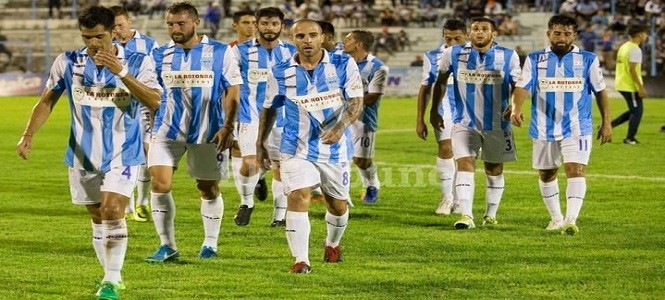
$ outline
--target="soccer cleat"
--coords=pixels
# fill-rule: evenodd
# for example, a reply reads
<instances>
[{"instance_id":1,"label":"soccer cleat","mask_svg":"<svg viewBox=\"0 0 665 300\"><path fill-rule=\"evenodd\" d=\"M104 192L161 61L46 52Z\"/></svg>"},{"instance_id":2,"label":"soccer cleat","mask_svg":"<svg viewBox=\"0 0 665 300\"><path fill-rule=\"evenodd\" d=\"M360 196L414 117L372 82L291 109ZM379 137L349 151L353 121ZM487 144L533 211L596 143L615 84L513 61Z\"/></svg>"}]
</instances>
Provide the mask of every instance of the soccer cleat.
<instances>
[{"instance_id":1,"label":"soccer cleat","mask_svg":"<svg viewBox=\"0 0 665 300\"><path fill-rule=\"evenodd\" d=\"M148 219L140 217L137 212L133 212L135 213L126 213L125 215L125 219L127 220L131 220L139 222L147 222L148 220Z\"/></svg>"},{"instance_id":2,"label":"soccer cleat","mask_svg":"<svg viewBox=\"0 0 665 300\"><path fill-rule=\"evenodd\" d=\"M482 226L486 226L489 227L493 226L498 225L498 222L495 217L487 216L487 215L483 217L483 219Z\"/></svg>"},{"instance_id":3,"label":"soccer cleat","mask_svg":"<svg viewBox=\"0 0 665 300\"><path fill-rule=\"evenodd\" d=\"M151 214L149 208L145 205L138 205L140 206L136 206L136 215L141 218L146 220L146 221L150 220Z\"/></svg>"},{"instance_id":4,"label":"soccer cleat","mask_svg":"<svg viewBox=\"0 0 665 300\"><path fill-rule=\"evenodd\" d=\"M285 220L274 220L270 225L270 227L285 227L286 223Z\"/></svg>"},{"instance_id":5,"label":"soccer cleat","mask_svg":"<svg viewBox=\"0 0 665 300\"><path fill-rule=\"evenodd\" d=\"M245 226L249 224L252 212L254 207L251 207L251 208L246 205L240 205L237 213L234 217L234 220L237 226Z\"/></svg>"},{"instance_id":6,"label":"soccer cleat","mask_svg":"<svg viewBox=\"0 0 665 300\"><path fill-rule=\"evenodd\" d=\"M475 228L475 225L472 217L465 215L463 215L462 218L455 222L454 225L455 229L471 229Z\"/></svg>"},{"instance_id":7,"label":"soccer cleat","mask_svg":"<svg viewBox=\"0 0 665 300\"><path fill-rule=\"evenodd\" d=\"M267 199L268 193L268 189L267 184L265 178L261 178L257 183L254 190L254 194L256 198L260 201L264 201Z\"/></svg>"},{"instance_id":8,"label":"soccer cleat","mask_svg":"<svg viewBox=\"0 0 665 300\"><path fill-rule=\"evenodd\" d=\"M217 257L217 252L213 247L209 246L203 246L200 251L198 257L201 259L211 259Z\"/></svg>"},{"instance_id":9,"label":"soccer cleat","mask_svg":"<svg viewBox=\"0 0 665 300\"><path fill-rule=\"evenodd\" d=\"M99 300L103 299L104 300L115 300L120 299L119 296L118 290L119 290L117 285L107 281L101 283L101 285L99 289L95 295Z\"/></svg>"},{"instance_id":10,"label":"soccer cleat","mask_svg":"<svg viewBox=\"0 0 665 300\"><path fill-rule=\"evenodd\" d=\"M436 215L441 215L446 216L451 214L451 209L453 205L452 201L450 200L442 199L434 213L438 214Z\"/></svg>"},{"instance_id":11,"label":"soccer cleat","mask_svg":"<svg viewBox=\"0 0 665 300\"><path fill-rule=\"evenodd\" d=\"M306 262L302 261L300 261L291 266L290 271L290 273L301 274L306 274L311 272L311 268Z\"/></svg>"},{"instance_id":12,"label":"soccer cleat","mask_svg":"<svg viewBox=\"0 0 665 300\"><path fill-rule=\"evenodd\" d=\"M371 205L376 204L379 195L379 191L376 187L370 186L366 188L366 190L365 194L363 198L363 203L366 204Z\"/></svg>"},{"instance_id":13,"label":"soccer cleat","mask_svg":"<svg viewBox=\"0 0 665 300\"><path fill-rule=\"evenodd\" d=\"M639 144L639 141L635 139L624 139L623 142L625 144L634 145Z\"/></svg>"},{"instance_id":14,"label":"soccer cleat","mask_svg":"<svg viewBox=\"0 0 665 300\"><path fill-rule=\"evenodd\" d=\"M170 246L166 245L161 245L157 250L156 252L149 256L145 258L145 261L150 262L169 262L174 261L179 259L179 253L178 251L171 248Z\"/></svg>"},{"instance_id":15,"label":"soccer cleat","mask_svg":"<svg viewBox=\"0 0 665 300\"><path fill-rule=\"evenodd\" d=\"M563 220L551 220L545 229L545 230L550 231L557 231L562 229L563 224Z\"/></svg>"},{"instance_id":16,"label":"soccer cleat","mask_svg":"<svg viewBox=\"0 0 665 300\"><path fill-rule=\"evenodd\" d=\"M333 263L342 262L342 258L341 249L339 245L337 247L327 246L328 245L324 246L324 262Z\"/></svg>"},{"instance_id":17,"label":"soccer cleat","mask_svg":"<svg viewBox=\"0 0 665 300\"><path fill-rule=\"evenodd\" d=\"M577 234L579 231L579 229L575 223L575 221L567 220L566 220L561 228L561 234L564 235L568 235L572 236Z\"/></svg>"}]
</instances>

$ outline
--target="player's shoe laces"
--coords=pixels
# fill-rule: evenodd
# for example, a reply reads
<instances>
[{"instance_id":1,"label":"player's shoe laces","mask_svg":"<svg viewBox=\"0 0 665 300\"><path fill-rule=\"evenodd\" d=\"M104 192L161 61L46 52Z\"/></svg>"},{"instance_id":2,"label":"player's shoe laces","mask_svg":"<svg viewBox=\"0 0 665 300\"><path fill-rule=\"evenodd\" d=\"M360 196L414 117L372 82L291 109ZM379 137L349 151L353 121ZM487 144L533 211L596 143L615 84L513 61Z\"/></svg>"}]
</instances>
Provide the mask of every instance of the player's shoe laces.
<instances>
[{"instance_id":1,"label":"player's shoe laces","mask_svg":"<svg viewBox=\"0 0 665 300\"><path fill-rule=\"evenodd\" d=\"M302 261L300 261L291 266L290 271L290 273L302 274L306 274L311 272L311 268L306 262Z\"/></svg>"},{"instance_id":2,"label":"player's shoe laces","mask_svg":"<svg viewBox=\"0 0 665 300\"><path fill-rule=\"evenodd\" d=\"M110 282L106 281L101 283L101 285L99 289L95 295L96 296L98 300L115 300L119 299L118 286Z\"/></svg>"},{"instance_id":3,"label":"player's shoe laces","mask_svg":"<svg viewBox=\"0 0 665 300\"><path fill-rule=\"evenodd\" d=\"M450 200L442 199L437 208L434 212L438 215L442 215L446 216L451 214L451 210L453 205L453 202Z\"/></svg>"},{"instance_id":4,"label":"player's shoe laces","mask_svg":"<svg viewBox=\"0 0 665 300\"><path fill-rule=\"evenodd\" d=\"M562 229L563 224L563 220L551 220L548 224L545 230L550 231L558 231Z\"/></svg>"},{"instance_id":5,"label":"player's shoe laces","mask_svg":"<svg viewBox=\"0 0 665 300\"><path fill-rule=\"evenodd\" d=\"M251 208L246 205L240 205L237 213L234 217L234 220L237 226L245 226L249 224L252 212L253 212L254 207L251 207Z\"/></svg>"},{"instance_id":6,"label":"player's shoe laces","mask_svg":"<svg viewBox=\"0 0 665 300\"><path fill-rule=\"evenodd\" d=\"M268 193L268 189L265 178L261 178L257 183L254 190L254 194L256 198L260 201L264 201L267 199Z\"/></svg>"},{"instance_id":7,"label":"player's shoe laces","mask_svg":"<svg viewBox=\"0 0 665 300\"><path fill-rule=\"evenodd\" d=\"M151 215L150 211L146 205L138 205L140 206L136 206L136 215L141 218L146 220L146 221L150 220Z\"/></svg>"},{"instance_id":8,"label":"player's shoe laces","mask_svg":"<svg viewBox=\"0 0 665 300\"><path fill-rule=\"evenodd\" d=\"M286 221L284 220L274 220L270 225L270 227L285 227L286 225Z\"/></svg>"},{"instance_id":9,"label":"player's shoe laces","mask_svg":"<svg viewBox=\"0 0 665 300\"><path fill-rule=\"evenodd\" d=\"M579 231L579 229L575 223L575 221L570 220L566 220L561 228L561 234L564 235L568 235L572 236L577 234Z\"/></svg>"},{"instance_id":10,"label":"player's shoe laces","mask_svg":"<svg viewBox=\"0 0 665 300\"><path fill-rule=\"evenodd\" d=\"M166 245L161 245L157 250L156 252L149 256L145 258L145 261L150 262L167 262L174 261L179 259L179 253L178 251L171 248L170 246Z\"/></svg>"},{"instance_id":11,"label":"player's shoe laces","mask_svg":"<svg viewBox=\"0 0 665 300\"><path fill-rule=\"evenodd\" d=\"M369 185L366 190L365 194L363 198L363 203L371 205L376 203L378 199L379 191L376 187L370 186Z\"/></svg>"},{"instance_id":12,"label":"player's shoe laces","mask_svg":"<svg viewBox=\"0 0 665 300\"><path fill-rule=\"evenodd\" d=\"M341 249L339 245L336 247L328 246L326 245L324 249L324 262L333 263L342 262L342 258Z\"/></svg>"},{"instance_id":13,"label":"player's shoe laces","mask_svg":"<svg viewBox=\"0 0 665 300\"><path fill-rule=\"evenodd\" d=\"M486 226L489 227L493 226L498 225L498 222L495 217L487 216L487 215L483 217L483 219L482 226Z\"/></svg>"},{"instance_id":14,"label":"player's shoe laces","mask_svg":"<svg viewBox=\"0 0 665 300\"><path fill-rule=\"evenodd\" d=\"M475 228L475 224L473 220L474 219L469 216L465 215L463 215L462 218L455 222L454 225L455 229L471 229Z\"/></svg>"},{"instance_id":15,"label":"player's shoe laces","mask_svg":"<svg viewBox=\"0 0 665 300\"><path fill-rule=\"evenodd\" d=\"M198 257L201 259L211 259L217 257L217 252L213 247L209 246L203 246L200 251Z\"/></svg>"}]
</instances>

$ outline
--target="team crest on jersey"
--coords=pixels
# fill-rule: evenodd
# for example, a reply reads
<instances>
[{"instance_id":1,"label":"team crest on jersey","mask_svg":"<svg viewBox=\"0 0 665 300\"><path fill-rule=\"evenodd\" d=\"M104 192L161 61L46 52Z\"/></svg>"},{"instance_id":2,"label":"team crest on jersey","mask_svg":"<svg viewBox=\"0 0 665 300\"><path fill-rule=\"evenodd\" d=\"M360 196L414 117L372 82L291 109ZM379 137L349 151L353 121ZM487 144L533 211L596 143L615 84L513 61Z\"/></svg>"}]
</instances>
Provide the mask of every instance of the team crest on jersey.
<instances>
[{"instance_id":1,"label":"team crest on jersey","mask_svg":"<svg viewBox=\"0 0 665 300\"><path fill-rule=\"evenodd\" d=\"M327 85L332 87L340 85L339 84L338 79L336 75L326 75L326 83Z\"/></svg>"},{"instance_id":2,"label":"team crest on jersey","mask_svg":"<svg viewBox=\"0 0 665 300\"><path fill-rule=\"evenodd\" d=\"M539 54L538 59L539 64L540 62L544 62L548 61L548 54Z\"/></svg>"},{"instance_id":3,"label":"team crest on jersey","mask_svg":"<svg viewBox=\"0 0 665 300\"><path fill-rule=\"evenodd\" d=\"M203 66L203 68L210 69L212 68L213 57L212 53L202 53L201 59L201 63Z\"/></svg>"},{"instance_id":4,"label":"team crest on jersey","mask_svg":"<svg viewBox=\"0 0 665 300\"><path fill-rule=\"evenodd\" d=\"M85 95L85 91L80 87L74 87L73 90L72 94L75 101L81 101Z\"/></svg>"}]
</instances>

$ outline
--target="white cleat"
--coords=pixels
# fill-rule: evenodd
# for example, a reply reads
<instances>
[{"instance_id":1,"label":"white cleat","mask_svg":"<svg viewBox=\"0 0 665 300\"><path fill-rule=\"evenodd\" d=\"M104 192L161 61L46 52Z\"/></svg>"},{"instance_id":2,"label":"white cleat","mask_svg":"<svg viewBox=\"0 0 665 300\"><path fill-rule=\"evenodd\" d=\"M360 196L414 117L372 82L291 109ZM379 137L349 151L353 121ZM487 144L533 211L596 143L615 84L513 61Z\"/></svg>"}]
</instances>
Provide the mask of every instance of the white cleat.
<instances>
[{"instance_id":1,"label":"white cleat","mask_svg":"<svg viewBox=\"0 0 665 300\"><path fill-rule=\"evenodd\" d=\"M450 200L443 199L439 204L436 210L435 211L436 214L439 215L447 216L451 214L452 205L453 205L452 201Z\"/></svg>"},{"instance_id":2,"label":"white cleat","mask_svg":"<svg viewBox=\"0 0 665 300\"><path fill-rule=\"evenodd\" d=\"M545 230L550 231L558 231L562 229L563 224L563 220L551 220L545 229Z\"/></svg>"}]
</instances>

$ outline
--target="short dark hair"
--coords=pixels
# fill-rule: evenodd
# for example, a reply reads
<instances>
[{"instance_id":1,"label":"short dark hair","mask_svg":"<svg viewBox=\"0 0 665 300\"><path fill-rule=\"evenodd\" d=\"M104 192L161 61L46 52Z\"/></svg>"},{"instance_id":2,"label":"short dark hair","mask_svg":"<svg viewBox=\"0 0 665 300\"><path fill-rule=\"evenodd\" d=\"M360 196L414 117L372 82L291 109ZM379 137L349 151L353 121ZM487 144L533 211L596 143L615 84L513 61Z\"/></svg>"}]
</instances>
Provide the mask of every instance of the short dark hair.
<instances>
[{"instance_id":1,"label":"short dark hair","mask_svg":"<svg viewBox=\"0 0 665 300\"><path fill-rule=\"evenodd\" d=\"M334 25L332 23L325 21L317 21L322 30L322 34L324 34L329 35L334 37L335 33Z\"/></svg>"},{"instance_id":2,"label":"short dark hair","mask_svg":"<svg viewBox=\"0 0 665 300\"><path fill-rule=\"evenodd\" d=\"M490 23L492 28L492 31L497 31L497 26L495 21L487 17L475 17L471 19L470 24L472 25L473 23L482 22Z\"/></svg>"},{"instance_id":3,"label":"short dark hair","mask_svg":"<svg viewBox=\"0 0 665 300\"><path fill-rule=\"evenodd\" d=\"M351 31L351 35L352 34L354 39L358 40L363 46L364 50L369 51L371 48L374 42L374 35L370 32L366 30L355 30Z\"/></svg>"},{"instance_id":4,"label":"short dark hair","mask_svg":"<svg viewBox=\"0 0 665 300\"><path fill-rule=\"evenodd\" d=\"M460 30L466 33L467 29L467 27L463 20L457 19L449 19L444 23L443 28L443 30L451 30L449 31Z\"/></svg>"},{"instance_id":5,"label":"short dark hair","mask_svg":"<svg viewBox=\"0 0 665 300\"><path fill-rule=\"evenodd\" d=\"M258 9L256 13L256 17L257 21L261 18L267 18L278 17L282 23L283 23L285 15L284 14L279 8L275 7L265 7L265 8Z\"/></svg>"},{"instance_id":6,"label":"short dark hair","mask_svg":"<svg viewBox=\"0 0 665 300\"><path fill-rule=\"evenodd\" d=\"M176 14L184 12L187 12L193 19L197 19L199 18L197 8L189 2L176 2L167 8L167 12L170 14Z\"/></svg>"},{"instance_id":7,"label":"short dark hair","mask_svg":"<svg viewBox=\"0 0 665 300\"><path fill-rule=\"evenodd\" d=\"M233 21L234 23L238 23L243 16L247 16L247 15L251 16L255 16L255 12L250 10L240 10L242 11L238 11L233 14Z\"/></svg>"},{"instance_id":8,"label":"short dark hair","mask_svg":"<svg viewBox=\"0 0 665 300\"><path fill-rule=\"evenodd\" d=\"M93 28L100 24L104 26L105 29L110 31L114 28L115 24L115 16L112 10L108 8L101 6L93 6L83 10L80 14L78 18L78 28L84 27L87 28Z\"/></svg>"},{"instance_id":9,"label":"short dark hair","mask_svg":"<svg viewBox=\"0 0 665 300\"><path fill-rule=\"evenodd\" d=\"M576 19L570 16L563 14L558 14L551 17L548 22L548 30L550 30L556 25L560 25L564 27L568 27L571 26L574 32L578 30L578 24Z\"/></svg>"},{"instance_id":10,"label":"short dark hair","mask_svg":"<svg viewBox=\"0 0 665 300\"><path fill-rule=\"evenodd\" d=\"M123 7L121 6L111 6L110 8L113 12L115 16L119 16L123 15L127 17L128 18L130 18L129 12Z\"/></svg>"},{"instance_id":11,"label":"short dark hair","mask_svg":"<svg viewBox=\"0 0 665 300\"><path fill-rule=\"evenodd\" d=\"M641 33L644 32L646 33L648 31L646 26L639 24L634 24L630 25L627 31L628 34L631 38L636 36Z\"/></svg>"}]
</instances>

